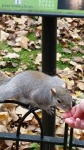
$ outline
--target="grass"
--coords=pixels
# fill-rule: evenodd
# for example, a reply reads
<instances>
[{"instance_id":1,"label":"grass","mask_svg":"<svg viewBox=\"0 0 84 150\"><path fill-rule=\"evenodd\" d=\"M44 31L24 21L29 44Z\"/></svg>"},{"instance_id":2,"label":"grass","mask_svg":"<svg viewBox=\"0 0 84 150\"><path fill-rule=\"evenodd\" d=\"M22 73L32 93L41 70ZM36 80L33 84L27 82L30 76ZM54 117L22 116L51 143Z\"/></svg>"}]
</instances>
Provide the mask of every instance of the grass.
<instances>
[{"instance_id":1,"label":"grass","mask_svg":"<svg viewBox=\"0 0 84 150\"><path fill-rule=\"evenodd\" d=\"M7 66L5 67L0 67L0 69L4 70L5 72L5 70L11 72L15 72L19 69L18 68L22 67L23 70L27 69L36 70L37 68L37 67L34 62L34 61L36 57L39 52L38 50L34 50L28 51L24 49L23 49L19 52L16 53L19 54L20 58L19 56L19 59L12 59L6 58L4 59L2 55L1 57L1 61L3 60L7 62ZM57 47L57 52L61 54L63 56L60 58L70 58L68 59L72 60L73 56L78 56L82 57L82 54L79 52L75 54L72 52L71 54L65 53L63 52L63 48L61 44L58 44ZM0 50L8 50L8 52L13 53L14 53L14 52L11 46L8 46L7 42L5 41L6 42L1 42L0 45ZM70 67L68 68L72 67L69 63L68 61L68 63L64 63L60 60L61 61L57 61L57 67L61 69L63 69L67 67ZM31 41L35 41L36 39L35 35L34 33L30 33L28 36L29 40ZM69 43L68 49L72 50L71 49L74 45L71 43ZM13 63L16 64L15 67L11 64Z\"/></svg>"},{"instance_id":2,"label":"grass","mask_svg":"<svg viewBox=\"0 0 84 150\"><path fill-rule=\"evenodd\" d=\"M28 50L23 49L19 52L16 53L19 54L20 58L19 56L19 59L16 59L12 58L14 59L7 58L3 58L3 56L1 56L1 62L3 60L7 62L7 66L5 67L0 67L1 70L5 71L6 69L6 71L15 72L19 69L17 68L20 68L20 66L23 66L23 70L25 70L25 65L26 67L26 69L31 69L35 70L36 68L36 64L35 66L34 61L38 53L38 51L36 50L26 51ZM2 42L4 43L0 43L0 50L8 50L9 53L14 53L14 52L11 46L8 46L7 42ZM16 67L14 67L13 68L12 63L15 63L16 65Z\"/></svg>"},{"instance_id":3,"label":"grass","mask_svg":"<svg viewBox=\"0 0 84 150\"><path fill-rule=\"evenodd\" d=\"M73 43L69 43L68 48L70 50L71 50L71 54L67 53L65 53L63 52L63 48L61 44L59 44L57 45L57 49L58 53L59 53L63 56L60 58L70 58L68 59L72 60L72 58L76 56L76 57L80 56L78 57L82 57L82 54L79 52L75 53L70 49L72 49L73 45L74 47ZM61 61L57 61L57 67L61 69L63 69L67 67L71 68L73 66L68 62L69 63L64 63L60 60Z\"/></svg>"}]
</instances>

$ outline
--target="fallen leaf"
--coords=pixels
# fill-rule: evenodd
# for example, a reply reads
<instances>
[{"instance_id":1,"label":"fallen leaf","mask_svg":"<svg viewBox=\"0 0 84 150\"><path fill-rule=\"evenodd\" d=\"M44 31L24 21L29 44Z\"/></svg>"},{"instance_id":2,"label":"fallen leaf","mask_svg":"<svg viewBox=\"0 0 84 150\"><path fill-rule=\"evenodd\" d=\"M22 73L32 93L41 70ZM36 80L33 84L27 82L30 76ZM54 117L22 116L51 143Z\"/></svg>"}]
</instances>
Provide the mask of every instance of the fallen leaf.
<instances>
[{"instance_id":1,"label":"fallen leaf","mask_svg":"<svg viewBox=\"0 0 84 150\"><path fill-rule=\"evenodd\" d=\"M81 41L77 43L79 44L77 45L84 46L84 41Z\"/></svg>"},{"instance_id":2,"label":"fallen leaf","mask_svg":"<svg viewBox=\"0 0 84 150\"><path fill-rule=\"evenodd\" d=\"M0 132L8 132L7 128L5 127L7 126L1 125L0 126Z\"/></svg>"},{"instance_id":3,"label":"fallen leaf","mask_svg":"<svg viewBox=\"0 0 84 150\"><path fill-rule=\"evenodd\" d=\"M0 30L0 40L1 42L7 40L7 39L9 35L9 34L5 32L2 30Z\"/></svg>"},{"instance_id":4,"label":"fallen leaf","mask_svg":"<svg viewBox=\"0 0 84 150\"><path fill-rule=\"evenodd\" d=\"M16 48L11 48L16 52L20 52L21 50L21 48L15 47Z\"/></svg>"},{"instance_id":5,"label":"fallen leaf","mask_svg":"<svg viewBox=\"0 0 84 150\"><path fill-rule=\"evenodd\" d=\"M75 66L75 70L77 73L78 70L82 72L83 75L84 69L83 65L78 64Z\"/></svg>"},{"instance_id":6,"label":"fallen leaf","mask_svg":"<svg viewBox=\"0 0 84 150\"><path fill-rule=\"evenodd\" d=\"M35 49L35 41L30 41L28 45L29 48L31 49Z\"/></svg>"},{"instance_id":7,"label":"fallen leaf","mask_svg":"<svg viewBox=\"0 0 84 150\"><path fill-rule=\"evenodd\" d=\"M60 125L59 125L56 131L56 135L60 135L59 136L61 135L62 137L64 134L64 129L65 123L64 123Z\"/></svg>"},{"instance_id":8,"label":"fallen leaf","mask_svg":"<svg viewBox=\"0 0 84 150\"><path fill-rule=\"evenodd\" d=\"M84 59L80 57L74 57L73 56L72 61L74 61L78 63L84 63Z\"/></svg>"},{"instance_id":9,"label":"fallen leaf","mask_svg":"<svg viewBox=\"0 0 84 150\"><path fill-rule=\"evenodd\" d=\"M67 49L68 48L63 48L63 52L66 53L72 54L70 53L72 53L71 50Z\"/></svg>"},{"instance_id":10,"label":"fallen leaf","mask_svg":"<svg viewBox=\"0 0 84 150\"><path fill-rule=\"evenodd\" d=\"M61 60L63 63L68 62L70 62L70 59L68 58L61 58Z\"/></svg>"},{"instance_id":11,"label":"fallen leaf","mask_svg":"<svg viewBox=\"0 0 84 150\"><path fill-rule=\"evenodd\" d=\"M27 22L27 17L25 16L21 16L21 18L15 17L13 17L13 20L19 24L24 24L25 22L26 20Z\"/></svg>"},{"instance_id":12,"label":"fallen leaf","mask_svg":"<svg viewBox=\"0 0 84 150\"><path fill-rule=\"evenodd\" d=\"M74 138L79 139L81 138L82 132L80 129L74 129L74 135L73 133L74 137Z\"/></svg>"},{"instance_id":13,"label":"fallen leaf","mask_svg":"<svg viewBox=\"0 0 84 150\"><path fill-rule=\"evenodd\" d=\"M16 39L16 44L14 45L19 46L20 46L25 49L28 49L28 44L29 40L26 36L22 36L17 38Z\"/></svg>"},{"instance_id":14,"label":"fallen leaf","mask_svg":"<svg viewBox=\"0 0 84 150\"><path fill-rule=\"evenodd\" d=\"M1 61L0 64L1 67L6 67L7 65L6 61Z\"/></svg>"},{"instance_id":15,"label":"fallen leaf","mask_svg":"<svg viewBox=\"0 0 84 150\"><path fill-rule=\"evenodd\" d=\"M28 31L23 30L21 31L16 31L15 33L17 36L18 37L24 36L28 34Z\"/></svg>"},{"instance_id":16,"label":"fallen leaf","mask_svg":"<svg viewBox=\"0 0 84 150\"><path fill-rule=\"evenodd\" d=\"M57 53L57 61L59 61L62 56L60 53Z\"/></svg>"},{"instance_id":17,"label":"fallen leaf","mask_svg":"<svg viewBox=\"0 0 84 150\"><path fill-rule=\"evenodd\" d=\"M79 81L77 85L77 86L80 90L84 91L84 82L80 81Z\"/></svg>"},{"instance_id":18,"label":"fallen leaf","mask_svg":"<svg viewBox=\"0 0 84 150\"><path fill-rule=\"evenodd\" d=\"M16 112L14 113L21 115L23 117L25 114L26 112L27 114L28 110L24 108L23 108L20 106L19 105L16 109ZM32 120L33 116L33 114L31 113L25 118L25 122L26 121Z\"/></svg>"},{"instance_id":19,"label":"fallen leaf","mask_svg":"<svg viewBox=\"0 0 84 150\"><path fill-rule=\"evenodd\" d=\"M34 62L36 65L40 65L40 64L42 60L42 55L43 54L39 53L36 58Z\"/></svg>"},{"instance_id":20,"label":"fallen leaf","mask_svg":"<svg viewBox=\"0 0 84 150\"><path fill-rule=\"evenodd\" d=\"M5 56L3 57L6 58L11 58L9 59L15 58L15 59L19 58L19 55L15 53L9 53Z\"/></svg>"}]
</instances>

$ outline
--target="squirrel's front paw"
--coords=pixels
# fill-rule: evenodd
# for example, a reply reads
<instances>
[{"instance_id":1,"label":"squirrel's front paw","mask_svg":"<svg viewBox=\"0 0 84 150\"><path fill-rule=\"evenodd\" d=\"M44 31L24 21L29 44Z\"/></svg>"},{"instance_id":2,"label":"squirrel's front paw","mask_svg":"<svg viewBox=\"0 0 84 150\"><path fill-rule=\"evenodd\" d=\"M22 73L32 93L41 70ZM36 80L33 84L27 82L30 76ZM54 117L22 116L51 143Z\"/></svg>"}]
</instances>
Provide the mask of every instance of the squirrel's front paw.
<instances>
[{"instance_id":1,"label":"squirrel's front paw","mask_svg":"<svg viewBox=\"0 0 84 150\"><path fill-rule=\"evenodd\" d=\"M48 114L52 115L53 113L54 115L55 109L54 107L51 107L46 110Z\"/></svg>"}]
</instances>

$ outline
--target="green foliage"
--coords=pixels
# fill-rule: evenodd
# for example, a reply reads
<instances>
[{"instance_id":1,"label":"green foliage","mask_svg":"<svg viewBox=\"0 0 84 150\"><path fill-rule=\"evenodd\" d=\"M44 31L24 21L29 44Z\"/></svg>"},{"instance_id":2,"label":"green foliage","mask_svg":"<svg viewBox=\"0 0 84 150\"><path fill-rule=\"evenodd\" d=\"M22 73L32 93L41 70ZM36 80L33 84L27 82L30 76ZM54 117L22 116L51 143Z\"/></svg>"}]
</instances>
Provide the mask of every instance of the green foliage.
<instances>
[{"instance_id":1,"label":"green foliage","mask_svg":"<svg viewBox=\"0 0 84 150\"><path fill-rule=\"evenodd\" d=\"M39 148L39 144L37 143L32 143L30 147L31 150L41 150Z\"/></svg>"}]
</instances>

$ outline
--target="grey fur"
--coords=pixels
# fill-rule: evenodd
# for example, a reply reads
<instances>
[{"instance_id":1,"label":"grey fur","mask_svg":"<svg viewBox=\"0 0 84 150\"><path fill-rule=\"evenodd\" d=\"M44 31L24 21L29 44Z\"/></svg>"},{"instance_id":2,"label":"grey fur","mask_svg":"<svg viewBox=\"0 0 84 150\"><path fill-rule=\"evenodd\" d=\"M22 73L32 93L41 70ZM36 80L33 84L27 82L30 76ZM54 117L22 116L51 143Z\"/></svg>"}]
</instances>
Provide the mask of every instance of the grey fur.
<instances>
[{"instance_id":1,"label":"grey fur","mask_svg":"<svg viewBox=\"0 0 84 150\"><path fill-rule=\"evenodd\" d=\"M65 110L69 110L71 107L72 98L68 90L64 88L65 84L63 80L60 78L56 76L54 77L49 76L43 73L35 71L25 71L16 75L11 79L7 79L9 80L4 84L0 85L0 100L12 99L15 98L17 100L27 104L28 103L32 104L33 106L37 106L45 110L49 113L51 113L51 106L54 106L59 107ZM51 91L51 90L53 87L56 91L56 93L54 95ZM58 103L58 99L60 99L61 103Z\"/></svg>"}]
</instances>

